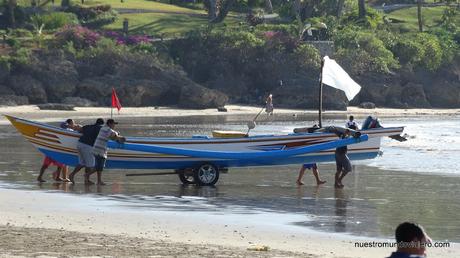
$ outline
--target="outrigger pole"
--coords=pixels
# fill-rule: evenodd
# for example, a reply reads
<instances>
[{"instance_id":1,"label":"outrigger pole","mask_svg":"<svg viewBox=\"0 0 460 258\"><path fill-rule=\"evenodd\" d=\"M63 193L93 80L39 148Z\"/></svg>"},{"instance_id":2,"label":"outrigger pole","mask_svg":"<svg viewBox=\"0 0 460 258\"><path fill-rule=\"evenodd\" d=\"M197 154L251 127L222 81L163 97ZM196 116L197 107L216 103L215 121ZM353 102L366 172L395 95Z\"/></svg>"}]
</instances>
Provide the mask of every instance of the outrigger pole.
<instances>
[{"instance_id":1,"label":"outrigger pole","mask_svg":"<svg viewBox=\"0 0 460 258\"><path fill-rule=\"evenodd\" d=\"M323 74L324 58L322 58L321 61L321 65L319 83L319 98L318 107L318 111L319 127L322 128L322 102L323 88L323 84L322 80Z\"/></svg>"}]
</instances>

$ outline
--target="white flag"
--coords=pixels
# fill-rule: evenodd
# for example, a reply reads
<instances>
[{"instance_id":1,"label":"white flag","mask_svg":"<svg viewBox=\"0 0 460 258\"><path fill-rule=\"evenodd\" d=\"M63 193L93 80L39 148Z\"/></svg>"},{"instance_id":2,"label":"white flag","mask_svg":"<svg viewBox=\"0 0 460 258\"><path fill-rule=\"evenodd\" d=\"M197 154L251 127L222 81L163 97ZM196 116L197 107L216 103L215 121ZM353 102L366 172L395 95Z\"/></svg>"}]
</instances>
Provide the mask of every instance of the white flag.
<instances>
[{"instance_id":1,"label":"white flag","mask_svg":"<svg viewBox=\"0 0 460 258\"><path fill-rule=\"evenodd\" d=\"M324 58L324 64L322 72L322 83L337 89L344 91L348 100L350 101L358 94L362 87L354 81L335 61L326 56Z\"/></svg>"}]
</instances>

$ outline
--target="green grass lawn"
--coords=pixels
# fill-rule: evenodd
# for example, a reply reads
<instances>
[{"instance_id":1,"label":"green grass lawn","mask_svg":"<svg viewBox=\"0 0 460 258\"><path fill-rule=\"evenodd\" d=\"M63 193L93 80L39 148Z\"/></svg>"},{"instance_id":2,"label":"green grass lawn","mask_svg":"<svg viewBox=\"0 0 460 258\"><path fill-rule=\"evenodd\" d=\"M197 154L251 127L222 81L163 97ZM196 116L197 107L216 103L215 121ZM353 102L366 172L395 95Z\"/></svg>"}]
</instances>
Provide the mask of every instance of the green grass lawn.
<instances>
[{"instance_id":1,"label":"green grass lawn","mask_svg":"<svg viewBox=\"0 0 460 258\"><path fill-rule=\"evenodd\" d=\"M121 30L124 18L128 18L129 22L129 30L131 33L140 34L145 33L151 35L158 36L162 35L166 37L184 33L198 28L201 26L206 26L208 22L207 18L187 15L172 14L154 13L143 13L139 14L124 14L120 15L116 22L105 26L104 29ZM240 20L234 17L227 17L223 23L217 26L229 26L236 25Z\"/></svg>"},{"instance_id":2,"label":"green grass lawn","mask_svg":"<svg viewBox=\"0 0 460 258\"><path fill-rule=\"evenodd\" d=\"M100 4L108 4L117 9L141 9L161 11L168 12L173 12L196 13L206 13L201 10L196 10L179 6L162 3L150 0L124 0L123 4L120 0L85 0L84 5L90 6ZM31 0L18 0L18 4L22 6L31 6ZM52 6L51 1L43 0L36 0L39 5ZM61 6L61 0L55 0L54 6ZM77 0L70 0L74 4L81 4L81 1Z\"/></svg>"},{"instance_id":3,"label":"green grass lawn","mask_svg":"<svg viewBox=\"0 0 460 258\"><path fill-rule=\"evenodd\" d=\"M399 20L404 21L403 23L399 23L406 29L413 31L418 31L417 7L402 9L387 14L388 17ZM422 7L422 17L423 23L425 28L433 28L439 25L443 13L446 7ZM456 15L455 20L457 26L460 26L460 15Z\"/></svg>"},{"instance_id":4,"label":"green grass lawn","mask_svg":"<svg viewBox=\"0 0 460 258\"><path fill-rule=\"evenodd\" d=\"M129 21L129 32L139 34L145 33L151 35L162 35L166 37L175 36L209 24L204 10L192 9L163 3L150 0L124 0L123 4L120 0L86 0L84 5L89 6L100 4L109 4L116 9L139 9L155 11L150 13L123 13L119 14L118 18L114 23L104 26L103 29L117 30L121 30L123 21L126 17ZM223 23L215 26L231 26L236 24L241 21L235 14L231 13L227 17ZM32 0L18 0L19 5L30 6ZM51 1L42 0L36 2L40 5L51 6ZM59 7L62 0L55 0L54 5ZM81 0L70 0L75 4L81 4Z\"/></svg>"}]
</instances>

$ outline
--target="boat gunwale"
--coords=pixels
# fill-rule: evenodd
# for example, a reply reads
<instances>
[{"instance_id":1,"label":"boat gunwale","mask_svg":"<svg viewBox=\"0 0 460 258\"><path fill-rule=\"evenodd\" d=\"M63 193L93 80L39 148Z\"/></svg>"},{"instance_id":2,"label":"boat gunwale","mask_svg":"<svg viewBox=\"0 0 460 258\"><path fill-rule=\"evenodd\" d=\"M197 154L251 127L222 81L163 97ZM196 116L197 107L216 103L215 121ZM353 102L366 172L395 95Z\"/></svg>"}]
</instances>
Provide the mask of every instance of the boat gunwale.
<instances>
[{"instance_id":1,"label":"boat gunwale","mask_svg":"<svg viewBox=\"0 0 460 258\"><path fill-rule=\"evenodd\" d=\"M194 138L190 137L174 138L143 137L129 136L126 142L136 144L226 144L235 143L258 142L280 141L287 140L297 140L306 139L310 140L322 138L336 137L334 133L315 132L313 133L293 133L281 135L260 135L237 138ZM17 122L39 127L42 130L70 137L78 138L82 135L78 132L74 132L51 125L7 115L5 115L9 120L13 119ZM371 136L369 137L375 136L379 137L378 134L400 133L404 130L404 126L399 127L375 128L359 131Z\"/></svg>"}]
</instances>

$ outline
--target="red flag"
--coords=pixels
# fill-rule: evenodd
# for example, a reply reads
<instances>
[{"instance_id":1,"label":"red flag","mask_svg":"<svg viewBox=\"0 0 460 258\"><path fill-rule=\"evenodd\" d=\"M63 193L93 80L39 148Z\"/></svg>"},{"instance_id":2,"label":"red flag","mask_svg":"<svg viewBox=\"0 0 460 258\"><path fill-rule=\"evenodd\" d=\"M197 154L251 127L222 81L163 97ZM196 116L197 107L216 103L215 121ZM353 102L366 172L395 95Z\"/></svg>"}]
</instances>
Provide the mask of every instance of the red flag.
<instances>
[{"instance_id":1,"label":"red flag","mask_svg":"<svg viewBox=\"0 0 460 258\"><path fill-rule=\"evenodd\" d=\"M122 107L121 104L117 96L116 92L114 88L112 88L112 96L111 107L116 107L119 112Z\"/></svg>"}]
</instances>

